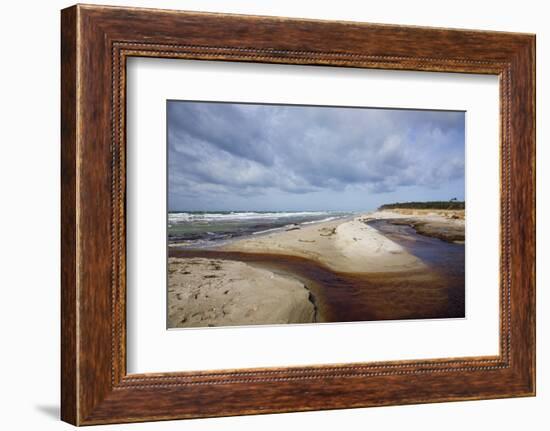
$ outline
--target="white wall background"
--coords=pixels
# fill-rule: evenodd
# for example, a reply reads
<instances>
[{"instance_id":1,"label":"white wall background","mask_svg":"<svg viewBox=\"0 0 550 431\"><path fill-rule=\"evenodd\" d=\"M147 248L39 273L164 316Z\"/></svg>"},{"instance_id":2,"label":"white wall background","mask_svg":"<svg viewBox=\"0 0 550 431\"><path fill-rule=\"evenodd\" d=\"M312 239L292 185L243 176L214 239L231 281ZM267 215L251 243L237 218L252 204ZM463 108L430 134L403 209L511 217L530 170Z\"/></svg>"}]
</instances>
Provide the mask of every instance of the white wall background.
<instances>
[{"instance_id":1,"label":"white wall background","mask_svg":"<svg viewBox=\"0 0 550 431\"><path fill-rule=\"evenodd\" d=\"M48 1L4 2L0 16L2 59L0 67L0 185L0 293L1 344L0 363L0 399L2 407L0 426L8 430L27 429L54 430L71 428L57 419L59 406L59 149L59 10L72 4L66 1ZM302 0L179 0L148 0L112 1L102 0L106 4L359 21L527 32L537 33L537 59L538 221L538 397L532 398L302 413L99 427L94 429L177 430L247 430L310 429L379 429L466 430L487 427L500 430L547 429L550 418L550 390L549 295L544 291L549 282L550 273L544 265L550 258L550 231L548 221L550 217L550 193L543 191L550 183L550 171L543 168L550 162L550 151L546 145L550 131L547 120L550 116L550 30L545 2L536 0L483 2L467 0L458 2L424 1L406 1L364 2L349 0L317 2Z\"/></svg>"}]
</instances>

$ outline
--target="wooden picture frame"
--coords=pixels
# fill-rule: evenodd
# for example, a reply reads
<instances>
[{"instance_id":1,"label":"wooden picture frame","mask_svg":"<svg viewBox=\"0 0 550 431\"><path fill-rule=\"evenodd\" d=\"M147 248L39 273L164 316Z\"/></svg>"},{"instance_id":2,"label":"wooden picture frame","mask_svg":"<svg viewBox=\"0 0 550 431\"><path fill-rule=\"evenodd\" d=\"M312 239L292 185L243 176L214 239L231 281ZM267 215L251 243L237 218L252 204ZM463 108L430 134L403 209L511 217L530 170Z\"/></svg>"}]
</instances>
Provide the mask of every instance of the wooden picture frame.
<instances>
[{"instance_id":1,"label":"wooden picture frame","mask_svg":"<svg viewBox=\"0 0 550 431\"><path fill-rule=\"evenodd\" d=\"M415 27L111 7L78 5L62 10L61 44L62 198L62 236L61 417L65 422L81 425L360 407L525 396L535 395L535 35ZM126 59L133 56L333 66L363 68L491 74L500 76L501 217L500 304L500 354L496 356L256 369L128 375L126 371L125 272L125 109Z\"/></svg>"}]
</instances>

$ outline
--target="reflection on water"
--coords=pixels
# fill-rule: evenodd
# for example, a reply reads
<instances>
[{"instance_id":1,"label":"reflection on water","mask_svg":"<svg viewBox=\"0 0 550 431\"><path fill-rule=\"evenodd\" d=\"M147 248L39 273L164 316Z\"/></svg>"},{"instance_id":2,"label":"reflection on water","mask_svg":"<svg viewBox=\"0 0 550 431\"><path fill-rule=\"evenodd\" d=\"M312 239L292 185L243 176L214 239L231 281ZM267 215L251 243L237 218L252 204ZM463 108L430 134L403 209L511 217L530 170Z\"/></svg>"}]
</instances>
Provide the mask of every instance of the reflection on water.
<instances>
[{"instance_id":1,"label":"reflection on water","mask_svg":"<svg viewBox=\"0 0 550 431\"><path fill-rule=\"evenodd\" d=\"M409 252L419 258L432 269L448 280L449 301L458 309L462 310L461 314L464 315L465 303L465 248L464 244L459 244L446 242L439 239L417 234L413 227L406 225L396 225L384 220L373 220L368 222L369 225L377 229L387 237L406 248Z\"/></svg>"}]
</instances>

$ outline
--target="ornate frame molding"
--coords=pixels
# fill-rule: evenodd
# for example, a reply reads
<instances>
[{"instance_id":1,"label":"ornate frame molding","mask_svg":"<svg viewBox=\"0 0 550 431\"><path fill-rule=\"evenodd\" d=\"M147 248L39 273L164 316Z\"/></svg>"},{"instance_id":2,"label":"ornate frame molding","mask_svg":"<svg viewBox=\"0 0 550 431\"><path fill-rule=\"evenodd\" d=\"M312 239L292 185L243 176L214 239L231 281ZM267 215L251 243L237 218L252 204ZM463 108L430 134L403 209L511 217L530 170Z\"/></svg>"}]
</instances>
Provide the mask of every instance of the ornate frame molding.
<instances>
[{"instance_id":1,"label":"ornate frame molding","mask_svg":"<svg viewBox=\"0 0 550 431\"><path fill-rule=\"evenodd\" d=\"M62 11L62 275L62 419L74 424L89 424L335 408L534 395L534 252L534 36L530 35L254 17L79 5ZM446 358L429 360L259 369L126 375L125 275L126 123L126 58L133 56L372 68L494 74L500 76L501 132L501 301L500 355L493 357ZM308 42L307 35L316 34L321 42ZM310 395L306 401L298 395L307 390ZM257 28L270 28L257 36ZM530 215L519 220L520 213ZM340 38L327 37L336 33Z\"/></svg>"}]
</instances>

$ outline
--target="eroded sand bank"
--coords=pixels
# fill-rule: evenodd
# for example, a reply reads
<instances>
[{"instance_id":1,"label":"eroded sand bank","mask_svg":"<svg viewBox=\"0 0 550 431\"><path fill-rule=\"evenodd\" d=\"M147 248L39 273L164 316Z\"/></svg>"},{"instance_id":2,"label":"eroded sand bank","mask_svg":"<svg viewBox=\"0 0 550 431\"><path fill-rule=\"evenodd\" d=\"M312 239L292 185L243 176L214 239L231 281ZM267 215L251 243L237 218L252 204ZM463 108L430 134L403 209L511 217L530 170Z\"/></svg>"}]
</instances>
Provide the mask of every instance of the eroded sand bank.
<instances>
[{"instance_id":1,"label":"eroded sand bank","mask_svg":"<svg viewBox=\"0 0 550 431\"><path fill-rule=\"evenodd\" d=\"M377 220L384 219L393 224L404 224L413 227L418 234L437 238L447 242L464 243L465 239L465 210L428 210L406 209L396 209L373 212L362 217L362 221Z\"/></svg>"}]
</instances>

